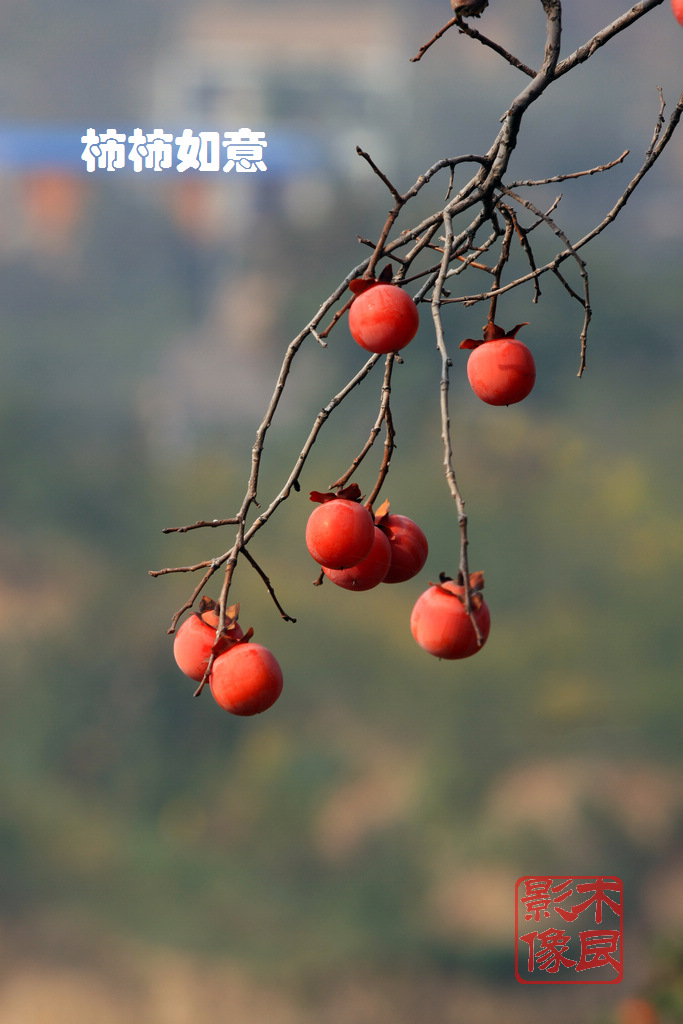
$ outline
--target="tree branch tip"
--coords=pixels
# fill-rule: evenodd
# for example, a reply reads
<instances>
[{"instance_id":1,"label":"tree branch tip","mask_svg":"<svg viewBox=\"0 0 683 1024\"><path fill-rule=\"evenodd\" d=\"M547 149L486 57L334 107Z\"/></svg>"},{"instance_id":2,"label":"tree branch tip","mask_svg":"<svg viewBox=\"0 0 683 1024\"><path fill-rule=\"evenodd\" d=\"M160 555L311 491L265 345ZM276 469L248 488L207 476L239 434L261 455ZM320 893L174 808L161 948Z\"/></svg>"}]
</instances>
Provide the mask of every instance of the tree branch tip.
<instances>
[{"instance_id":1,"label":"tree branch tip","mask_svg":"<svg viewBox=\"0 0 683 1024\"><path fill-rule=\"evenodd\" d=\"M328 348L328 343L321 336L313 327L309 327L309 330L319 345L323 348Z\"/></svg>"}]
</instances>

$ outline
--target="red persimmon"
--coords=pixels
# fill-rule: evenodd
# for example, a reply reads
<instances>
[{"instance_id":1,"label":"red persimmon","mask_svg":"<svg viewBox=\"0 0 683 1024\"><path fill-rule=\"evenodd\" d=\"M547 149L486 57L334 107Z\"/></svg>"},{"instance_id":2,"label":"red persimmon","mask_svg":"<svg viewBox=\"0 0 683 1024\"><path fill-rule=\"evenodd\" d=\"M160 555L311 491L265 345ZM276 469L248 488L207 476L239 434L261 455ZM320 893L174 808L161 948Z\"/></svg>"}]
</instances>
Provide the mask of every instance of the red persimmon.
<instances>
[{"instance_id":1,"label":"red persimmon","mask_svg":"<svg viewBox=\"0 0 683 1024\"><path fill-rule=\"evenodd\" d=\"M391 564L391 552L390 541L381 529L375 526L374 542L368 556L356 565L345 569L331 569L323 566L323 572L336 585L348 590L365 591L373 588L383 581Z\"/></svg>"},{"instance_id":2,"label":"red persimmon","mask_svg":"<svg viewBox=\"0 0 683 1024\"><path fill-rule=\"evenodd\" d=\"M326 500L312 512L308 520L306 530L306 544L310 554L320 565L332 569L343 569L357 565L370 554L374 541L374 525L372 517L366 508L356 501L340 497L334 497L330 500Z\"/></svg>"},{"instance_id":3,"label":"red persimmon","mask_svg":"<svg viewBox=\"0 0 683 1024\"><path fill-rule=\"evenodd\" d=\"M201 681L204 676L212 650L216 641L216 632L219 620L217 610L213 602L209 601L207 606L200 606L200 611L189 616L181 625L175 635L173 649L175 660L182 672L195 681ZM217 648L218 651L224 650L243 637L243 632L237 621L228 618L229 631L227 636L222 638Z\"/></svg>"},{"instance_id":4,"label":"red persimmon","mask_svg":"<svg viewBox=\"0 0 683 1024\"><path fill-rule=\"evenodd\" d=\"M505 338L487 342L472 351L467 364L468 379L477 396L488 404L499 406L514 404L524 399L531 391L534 385L536 374L534 359L528 347L517 339Z\"/></svg>"},{"instance_id":5,"label":"red persimmon","mask_svg":"<svg viewBox=\"0 0 683 1024\"><path fill-rule=\"evenodd\" d=\"M349 329L355 341L365 349L377 353L388 353L404 348L413 338L417 332L419 324L419 311L413 299L402 289L395 285L382 283L372 286L354 299L349 310Z\"/></svg>"},{"instance_id":6,"label":"red persimmon","mask_svg":"<svg viewBox=\"0 0 683 1024\"><path fill-rule=\"evenodd\" d=\"M250 716L264 711L273 705L280 695L283 687L283 675L279 664L270 650L254 641L237 644L218 656L214 661L209 682L212 694L217 703L230 713L241 716Z\"/></svg>"},{"instance_id":7,"label":"red persimmon","mask_svg":"<svg viewBox=\"0 0 683 1024\"><path fill-rule=\"evenodd\" d=\"M449 580L438 585L433 585L418 598L411 615L411 631L418 644L436 657L451 660L469 657L476 653L487 640L490 629L490 615L488 607L480 594L473 594L474 617L483 637L482 644L478 644L476 632L466 610L464 602L464 587Z\"/></svg>"},{"instance_id":8,"label":"red persimmon","mask_svg":"<svg viewBox=\"0 0 683 1024\"><path fill-rule=\"evenodd\" d=\"M419 573L425 564L428 556L428 541L422 529L411 519L402 515L390 514L381 518L378 525L389 541L391 552L391 563L388 571L383 580L384 583L399 583L409 580Z\"/></svg>"},{"instance_id":9,"label":"red persimmon","mask_svg":"<svg viewBox=\"0 0 683 1024\"><path fill-rule=\"evenodd\" d=\"M530 393L535 383L536 371L534 359L528 347L516 338L517 331L526 324L520 324L507 333L494 323L488 323L482 340L464 339L459 348L472 349L467 365L468 380L478 397L488 404L499 406L513 404L522 400Z\"/></svg>"},{"instance_id":10,"label":"red persimmon","mask_svg":"<svg viewBox=\"0 0 683 1024\"><path fill-rule=\"evenodd\" d=\"M671 0L671 4L674 17L683 26L683 0Z\"/></svg>"}]
</instances>

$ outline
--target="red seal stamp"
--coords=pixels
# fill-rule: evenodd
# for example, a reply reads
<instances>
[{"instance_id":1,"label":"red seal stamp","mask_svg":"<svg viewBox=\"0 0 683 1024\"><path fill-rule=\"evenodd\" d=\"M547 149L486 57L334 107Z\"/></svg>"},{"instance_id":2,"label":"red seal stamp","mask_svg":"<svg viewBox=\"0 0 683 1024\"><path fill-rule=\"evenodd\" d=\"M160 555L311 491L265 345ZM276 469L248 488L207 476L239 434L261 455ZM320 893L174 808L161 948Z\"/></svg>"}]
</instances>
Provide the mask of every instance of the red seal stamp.
<instances>
[{"instance_id":1,"label":"red seal stamp","mask_svg":"<svg viewBox=\"0 0 683 1024\"><path fill-rule=\"evenodd\" d=\"M521 984L615 984L621 982L623 975L623 881L614 876L524 876L517 881L515 889L515 975Z\"/></svg>"}]
</instances>

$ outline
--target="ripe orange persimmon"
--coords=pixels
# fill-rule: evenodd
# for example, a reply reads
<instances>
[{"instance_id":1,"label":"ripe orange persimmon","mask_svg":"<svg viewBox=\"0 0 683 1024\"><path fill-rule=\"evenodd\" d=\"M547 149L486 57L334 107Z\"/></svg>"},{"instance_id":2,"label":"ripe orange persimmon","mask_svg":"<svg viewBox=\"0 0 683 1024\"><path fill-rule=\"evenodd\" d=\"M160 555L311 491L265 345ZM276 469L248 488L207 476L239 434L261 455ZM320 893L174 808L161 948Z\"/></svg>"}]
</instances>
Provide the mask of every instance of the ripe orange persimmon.
<instances>
[{"instance_id":1,"label":"ripe orange persimmon","mask_svg":"<svg viewBox=\"0 0 683 1024\"><path fill-rule=\"evenodd\" d=\"M279 664L270 650L256 642L243 642L235 645L215 658L209 682L212 694L217 703L230 713L241 716L250 716L264 711L273 705L280 695L283 687L283 675Z\"/></svg>"},{"instance_id":2,"label":"ripe orange persimmon","mask_svg":"<svg viewBox=\"0 0 683 1024\"><path fill-rule=\"evenodd\" d=\"M468 378L473 390L481 400L489 404L498 406L514 404L524 399L532 391L536 376L535 362L529 348L515 337L517 331L527 324L519 324L508 333L494 324L488 324L484 339L466 339L459 347L472 350L467 363Z\"/></svg>"},{"instance_id":3,"label":"ripe orange persimmon","mask_svg":"<svg viewBox=\"0 0 683 1024\"><path fill-rule=\"evenodd\" d=\"M419 311L413 299L401 288L393 284L377 283L361 293L354 299L349 310L349 328L354 340L366 350L377 353L388 353L402 349L411 341L417 332L419 324Z\"/></svg>"},{"instance_id":4,"label":"ripe orange persimmon","mask_svg":"<svg viewBox=\"0 0 683 1024\"><path fill-rule=\"evenodd\" d=\"M676 20L683 26L683 0L671 0L671 5L673 14Z\"/></svg>"},{"instance_id":5,"label":"ripe orange persimmon","mask_svg":"<svg viewBox=\"0 0 683 1024\"><path fill-rule=\"evenodd\" d=\"M389 541L391 553L391 563L388 571L383 580L384 583L398 583L406 581L417 575L425 564L428 554L428 544L426 536L418 524L406 516L388 513L381 516L379 510L375 521Z\"/></svg>"},{"instance_id":6,"label":"ripe orange persimmon","mask_svg":"<svg viewBox=\"0 0 683 1024\"><path fill-rule=\"evenodd\" d=\"M418 644L434 656L449 660L462 659L474 655L486 643L490 630L490 615L489 610L480 593L483 582L482 573L471 574L471 598L475 621L482 635L482 644L478 643L476 632L465 607L465 587L452 580L445 580L439 584L433 585L418 598L411 615L411 631Z\"/></svg>"},{"instance_id":7,"label":"ripe orange persimmon","mask_svg":"<svg viewBox=\"0 0 683 1024\"><path fill-rule=\"evenodd\" d=\"M219 619L217 604L205 596L200 603L199 610L191 615L181 624L174 638L173 652L176 662L183 673L195 681L201 681L204 677L210 656L216 642L216 635ZM218 653L227 649L244 635L237 621L239 604L226 609L226 634L220 640L216 648Z\"/></svg>"},{"instance_id":8,"label":"ripe orange persimmon","mask_svg":"<svg viewBox=\"0 0 683 1024\"><path fill-rule=\"evenodd\" d=\"M305 538L308 551L319 565L332 569L345 569L357 565L370 554L375 539L373 519L368 510L359 501L360 491L356 485L351 485L338 494L311 491L311 500L322 503L311 514L307 523Z\"/></svg>"},{"instance_id":9,"label":"ripe orange persimmon","mask_svg":"<svg viewBox=\"0 0 683 1024\"><path fill-rule=\"evenodd\" d=\"M374 527L374 542L369 554L357 565L344 569L331 569L323 566L323 572L334 584L348 590L365 591L375 587L384 580L391 563L391 552L390 541L381 529Z\"/></svg>"}]
</instances>

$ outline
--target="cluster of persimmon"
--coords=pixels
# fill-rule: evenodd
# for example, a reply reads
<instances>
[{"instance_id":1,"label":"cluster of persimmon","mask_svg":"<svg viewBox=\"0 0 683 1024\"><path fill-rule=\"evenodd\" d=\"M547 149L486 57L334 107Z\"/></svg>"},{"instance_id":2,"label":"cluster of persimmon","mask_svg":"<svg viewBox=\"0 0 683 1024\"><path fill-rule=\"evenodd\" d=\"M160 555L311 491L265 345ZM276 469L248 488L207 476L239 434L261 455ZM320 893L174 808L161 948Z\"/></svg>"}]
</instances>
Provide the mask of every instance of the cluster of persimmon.
<instances>
[{"instance_id":1,"label":"cluster of persimmon","mask_svg":"<svg viewBox=\"0 0 683 1024\"><path fill-rule=\"evenodd\" d=\"M197 611L185 619L175 635L173 652L176 661L183 674L200 683L204 680L212 655L213 659L208 680L211 692L217 703L227 711L240 716L250 716L268 709L279 698L283 685L283 675L279 664L270 650L260 644L252 642L253 628L244 633L238 623L239 605L227 607L224 625L218 637L219 617L218 605L211 599L204 595Z\"/></svg>"},{"instance_id":2,"label":"cluster of persimmon","mask_svg":"<svg viewBox=\"0 0 683 1024\"><path fill-rule=\"evenodd\" d=\"M311 491L310 498L319 506L309 515L305 537L308 550L332 584L351 591L367 591L380 585L406 582L422 571L428 556L428 541L422 529L408 516L391 513L388 500L375 511L362 503L359 486L353 483L334 492ZM227 607L222 624L217 604L205 595L198 608L180 626L174 639L174 657L182 672L202 685L206 680L217 703L231 713L245 717L265 711L279 698L283 685L282 670L271 651L252 640L253 628L244 633L238 623L239 604ZM490 612L482 596L483 573L471 573L467 589L461 572L455 581L444 574L418 598L411 615L411 631L418 645L436 657L450 660L470 657L484 646L490 631ZM416 336L420 317L414 300L400 287L391 283L391 267L387 267L379 279L356 279L349 286L354 295L349 311L349 329L355 341L368 351L387 355L401 350ZM507 332L490 321L481 340L465 339L459 347L471 350L467 366L468 379L477 396L490 405L509 405L520 401L530 393L535 381L535 365L530 349L515 337L522 324Z\"/></svg>"},{"instance_id":3,"label":"cluster of persimmon","mask_svg":"<svg viewBox=\"0 0 683 1024\"><path fill-rule=\"evenodd\" d=\"M336 585L348 590L365 591L384 583L400 583L413 578L424 566L428 553L428 544L425 534L415 522L406 516L390 513L388 500L382 504L375 515L361 502L360 488L355 483L336 492L311 492L310 498L319 505L310 515L306 527L306 544L310 554L321 567L324 574Z\"/></svg>"},{"instance_id":4,"label":"cluster of persimmon","mask_svg":"<svg viewBox=\"0 0 683 1024\"><path fill-rule=\"evenodd\" d=\"M407 516L389 513L390 504L386 500L374 515L361 501L360 489L353 483L336 493L311 491L310 498L319 505L309 516L306 529L306 544L309 552L330 581L346 590L367 591L383 583L401 583L413 578L425 565L428 554L428 541L420 526ZM470 575L470 615L466 608L466 595L463 581L456 582L444 576L419 597L411 615L411 631L418 644L436 657L452 660L471 656L485 644L490 628L490 613L481 595L483 587L483 573Z\"/></svg>"}]
</instances>

